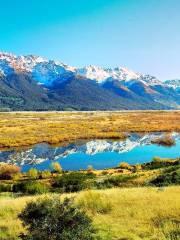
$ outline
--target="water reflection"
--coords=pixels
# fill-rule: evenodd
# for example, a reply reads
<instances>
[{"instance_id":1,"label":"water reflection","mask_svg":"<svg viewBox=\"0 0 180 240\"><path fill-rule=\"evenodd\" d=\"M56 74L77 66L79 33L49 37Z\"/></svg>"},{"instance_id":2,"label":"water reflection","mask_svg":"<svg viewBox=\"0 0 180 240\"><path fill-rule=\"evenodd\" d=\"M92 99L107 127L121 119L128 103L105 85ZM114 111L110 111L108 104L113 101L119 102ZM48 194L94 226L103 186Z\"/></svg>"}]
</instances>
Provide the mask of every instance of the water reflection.
<instances>
[{"instance_id":1,"label":"water reflection","mask_svg":"<svg viewBox=\"0 0 180 240\"><path fill-rule=\"evenodd\" d=\"M177 133L173 133L172 136L176 141L176 145L169 148L164 147L151 144L152 139L162 136L165 133L151 133L149 134L140 135L138 134L131 134L127 139L122 141L100 140L83 141L74 143L67 146L59 147L54 147L44 143L36 145L30 148L26 149L12 150L0 152L0 161L15 164L22 166L22 170L26 171L28 169L33 166L42 169L48 169L51 161L60 161L60 162L64 170L72 170L85 169L89 165L93 165L96 169L100 169L105 168L116 166L119 162L124 161L134 164L135 163L140 163L150 161L155 156L175 158L173 157L179 157L180 141L180 135Z\"/></svg>"}]
</instances>

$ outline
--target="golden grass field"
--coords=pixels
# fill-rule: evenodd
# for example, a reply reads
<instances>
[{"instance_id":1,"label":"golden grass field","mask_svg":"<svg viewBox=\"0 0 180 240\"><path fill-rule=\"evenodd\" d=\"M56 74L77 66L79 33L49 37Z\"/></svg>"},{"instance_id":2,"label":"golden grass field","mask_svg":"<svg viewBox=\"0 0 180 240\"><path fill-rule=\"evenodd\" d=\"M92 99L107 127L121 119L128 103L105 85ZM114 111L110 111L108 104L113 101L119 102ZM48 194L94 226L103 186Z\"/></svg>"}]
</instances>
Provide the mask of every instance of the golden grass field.
<instances>
[{"instance_id":1,"label":"golden grass field","mask_svg":"<svg viewBox=\"0 0 180 240\"><path fill-rule=\"evenodd\" d=\"M93 219L93 223L97 231L97 235L103 240L178 240L178 233L180 236L180 186L165 187L161 188L156 187L141 187L145 181L149 180L160 174L162 170L158 169L147 171L138 168L138 178L133 179L131 184L121 187L102 190L89 190L71 194L62 194L61 197L74 197L75 203L89 215ZM113 138L125 138L127 133L132 132L138 132L140 133L158 131L171 132L175 131L180 133L180 111L126 111L122 112L21 112L0 113L0 148L19 147L26 146L42 142L46 142L52 144L61 144L68 143L75 140L82 139ZM36 200L41 196L19 196L8 193L0 193L0 240L18 240L18 235L26 231L18 218L18 214L22 211L28 201ZM108 169L107 174L120 175L118 169ZM102 169L94 173L100 178L104 177ZM122 174L132 174L131 170L124 169ZM51 192L45 196L53 196ZM48 178L40 181L49 181ZM2 183L6 183L6 180L1 180Z\"/></svg>"},{"instance_id":2,"label":"golden grass field","mask_svg":"<svg viewBox=\"0 0 180 240\"><path fill-rule=\"evenodd\" d=\"M173 238L179 230L180 218L180 203L179 199L180 193L180 188L177 186L172 186L161 189L155 188L117 188L102 190L84 191L79 193L69 194L64 194L63 197L68 196L74 196L76 204L81 203L81 207L93 218L94 225L98 231L98 235L104 240L138 240L142 239L147 240L173 240L179 238ZM24 207L27 201L33 200L37 200L38 196L19 197L15 198L8 196L0 195L0 239L2 240L6 239L11 240L18 239L17 235L25 230L18 219L17 216ZM98 213L98 208L102 207L105 209L110 207L111 210L107 211L107 213ZM99 202L99 197L103 199Z\"/></svg>"},{"instance_id":3,"label":"golden grass field","mask_svg":"<svg viewBox=\"0 0 180 240\"><path fill-rule=\"evenodd\" d=\"M109 138L124 138L126 132L142 132L163 131L167 132L176 131L180 132L180 111L126 111L122 112L20 112L0 113L0 148L26 146L42 142L47 142L51 144L55 144L74 141L78 139Z\"/></svg>"}]
</instances>

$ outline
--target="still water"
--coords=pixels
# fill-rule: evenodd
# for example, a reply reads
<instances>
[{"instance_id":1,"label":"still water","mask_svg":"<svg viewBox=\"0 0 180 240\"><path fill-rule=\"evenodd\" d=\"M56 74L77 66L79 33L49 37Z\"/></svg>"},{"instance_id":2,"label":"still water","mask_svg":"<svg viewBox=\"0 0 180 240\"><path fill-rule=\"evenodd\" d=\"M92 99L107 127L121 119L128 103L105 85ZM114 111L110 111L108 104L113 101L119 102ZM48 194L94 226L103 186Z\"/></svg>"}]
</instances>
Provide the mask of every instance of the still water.
<instances>
[{"instance_id":1,"label":"still water","mask_svg":"<svg viewBox=\"0 0 180 240\"><path fill-rule=\"evenodd\" d=\"M176 142L175 146L167 147L161 146L150 143L152 139L162 136L165 133L151 133L143 135L135 134L131 134L126 140L120 141L102 140L80 141L61 147L63 146L54 147L44 143L35 145L32 147L24 149L14 149L0 152L0 162L5 162L21 166L22 171L26 171L30 168L34 167L41 170L49 169L51 165L52 161L56 161L60 163L64 171L65 170L72 170L87 169L88 165L92 165L96 169L101 169L113 167L117 166L121 162L127 162L131 164L143 163L151 161L153 157L158 156L164 158L173 158L180 157L180 134L174 132L172 135Z\"/></svg>"}]
</instances>

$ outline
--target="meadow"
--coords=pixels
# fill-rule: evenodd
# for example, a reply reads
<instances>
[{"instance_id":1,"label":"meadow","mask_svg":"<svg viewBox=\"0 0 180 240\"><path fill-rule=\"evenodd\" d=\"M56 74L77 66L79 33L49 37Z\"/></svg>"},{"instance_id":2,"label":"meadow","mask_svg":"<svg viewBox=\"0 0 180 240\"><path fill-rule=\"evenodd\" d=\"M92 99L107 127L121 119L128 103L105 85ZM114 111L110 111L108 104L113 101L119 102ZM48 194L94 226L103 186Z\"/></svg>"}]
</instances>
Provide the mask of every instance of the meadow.
<instances>
[{"instance_id":1,"label":"meadow","mask_svg":"<svg viewBox=\"0 0 180 240\"><path fill-rule=\"evenodd\" d=\"M94 170L91 168L83 171L73 172L62 172L60 166L56 164L53 172L45 171L39 172L33 168L26 173L18 172L18 168L12 165L4 164L0 164L0 240L18 240L21 233L26 233L26 229L18 217L28 202L34 201L38 201L39 197L42 198L57 196L63 199L67 197L73 198L75 206L83 211L92 219L94 228L96 229L95 239L100 240L141 240L178 240L180 235L180 203L179 198L180 190L179 186L180 182L180 167L179 163L180 159L162 159L155 157L152 162L139 165L130 165L126 163L121 163L115 168L103 170Z\"/></svg>"},{"instance_id":2,"label":"meadow","mask_svg":"<svg viewBox=\"0 0 180 240\"><path fill-rule=\"evenodd\" d=\"M143 188L115 188L103 190L83 191L79 193L64 194L60 197L75 197L75 204L80 204L81 208L85 209L89 215L93 219L93 223L97 231L97 236L104 240L118 239L125 240L138 240L142 239L151 240L177 240L179 235L180 213L180 203L179 199L180 189L178 186L173 186L161 189L149 187ZM26 232L17 216L28 201L37 200L40 196L31 196L15 197L8 195L0 195L0 240L17 240L19 233Z\"/></svg>"},{"instance_id":3,"label":"meadow","mask_svg":"<svg viewBox=\"0 0 180 240\"><path fill-rule=\"evenodd\" d=\"M31 145L42 142L46 142L52 144L62 144L80 139L104 139L102 138L111 139L124 139L129 132L137 132L141 133L148 132L160 132L158 131L171 132L173 131L180 132L180 111L125 111L120 112L115 112L20 112L0 113L0 148L18 147Z\"/></svg>"},{"instance_id":4,"label":"meadow","mask_svg":"<svg viewBox=\"0 0 180 240\"><path fill-rule=\"evenodd\" d=\"M96 230L95 239L100 240L178 240L180 236L180 203L179 199L180 193L180 169L179 158L175 159L162 159L158 157L154 157L153 161L149 163L130 165L125 162L114 168L110 169L94 170L90 165L87 170L83 170L75 172L62 171L61 167L56 162L52 171L38 171L34 169L30 169L28 173L22 173L19 167L2 163L0 165L0 240L16 240L23 239L18 236L27 232L18 216L22 211L28 202L33 201L38 202L38 198L44 198L56 196L64 200L66 197L74 199L74 205L79 209L84 210L93 221L93 225ZM148 132L180 132L180 111L125 111L123 112L21 112L0 113L0 147L2 150L6 148L26 146L42 142L46 142L50 144L64 144L81 139L119 139L127 138L128 133L133 132L143 133ZM167 134L166 138L156 139L155 144L166 145L170 146L175 144Z\"/></svg>"}]
</instances>

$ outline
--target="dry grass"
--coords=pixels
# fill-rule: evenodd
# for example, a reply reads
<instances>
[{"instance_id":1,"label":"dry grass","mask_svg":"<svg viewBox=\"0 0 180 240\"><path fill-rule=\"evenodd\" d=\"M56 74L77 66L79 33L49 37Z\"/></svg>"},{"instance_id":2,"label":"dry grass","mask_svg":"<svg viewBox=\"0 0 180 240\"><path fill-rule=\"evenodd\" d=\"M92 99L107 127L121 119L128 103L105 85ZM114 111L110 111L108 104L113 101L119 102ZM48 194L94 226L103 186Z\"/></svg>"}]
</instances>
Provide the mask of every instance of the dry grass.
<instances>
[{"instance_id":1,"label":"dry grass","mask_svg":"<svg viewBox=\"0 0 180 240\"><path fill-rule=\"evenodd\" d=\"M67 142L71 142L78 139L119 138L124 138L126 132L142 132L163 131L167 132L176 131L180 131L180 111L134 111L130 112L26 112L4 113L0 113L0 148L26 146L42 142L47 142L51 144L57 144Z\"/></svg>"},{"instance_id":2,"label":"dry grass","mask_svg":"<svg viewBox=\"0 0 180 240\"><path fill-rule=\"evenodd\" d=\"M180 223L180 203L179 199L180 191L180 187L168 187L163 189L153 188L127 188L119 189L121 188L93 191L89 192L81 192L73 195L74 196L77 203L83 203L83 207L93 219L94 224L98 230L98 235L100 235L102 240L138 240L142 239L147 240L176 240L175 236L178 232L178 228ZM25 197L13 198L5 196L0 198L0 239L3 240L17 239L18 234L24 230L20 222L17 218L18 214L28 201L33 199L36 200L38 196L32 197ZM96 197L100 195L110 201L110 209L107 211L92 211L92 209L101 209L102 205L100 201L101 197ZM89 194L93 197L88 201L87 197ZM63 197L68 196L72 196L71 194L61 196ZM102 208L106 210L104 203ZM98 202L91 202L94 201L98 200Z\"/></svg>"},{"instance_id":3,"label":"dry grass","mask_svg":"<svg viewBox=\"0 0 180 240\"><path fill-rule=\"evenodd\" d=\"M139 188L119 189L115 189L105 190L104 193L110 198L112 203L114 206L109 214L105 215L96 215L94 218L95 225L98 226L102 236L104 236L104 239L145 239L162 240L167 239L172 240L177 238L171 238L170 235L173 236L173 231L177 231L178 227L178 222L180 225L180 203L179 199L180 189L179 187L169 187L164 189L150 188Z\"/></svg>"}]
</instances>

